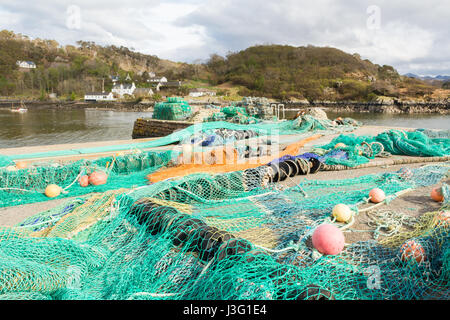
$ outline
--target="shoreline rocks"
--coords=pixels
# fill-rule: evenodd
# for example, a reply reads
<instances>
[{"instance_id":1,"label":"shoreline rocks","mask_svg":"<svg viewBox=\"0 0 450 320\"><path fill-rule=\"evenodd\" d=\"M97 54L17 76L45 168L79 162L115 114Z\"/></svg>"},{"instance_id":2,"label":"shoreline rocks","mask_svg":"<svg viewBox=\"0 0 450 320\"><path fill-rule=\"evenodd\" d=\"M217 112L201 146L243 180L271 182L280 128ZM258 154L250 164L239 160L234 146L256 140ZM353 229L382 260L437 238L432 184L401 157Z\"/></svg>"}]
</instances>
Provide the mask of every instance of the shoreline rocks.
<instances>
[{"instance_id":1,"label":"shoreline rocks","mask_svg":"<svg viewBox=\"0 0 450 320\"><path fill-rule=\"evenodd\" d=\"M284 102L287 111L291 109L298 110L314 109L317 107L322 108L325 112L329 111L334 112L353 112L372 113L403 114L425 113L450 114L450 101L429 102L413 101L400 101L391 98L383 100L371 102L337 101L316 101L309 103L305 101L297 102ZM152 111L155 103L131 102L93 102L49 101L24 101L25 105L30 109L45 109L52 108L56 109L69 108L78 108L108 110L139 112ZM0 109L6 110L10 110L13 102L15 106L20 102L9 100L7 101L0 101Z\"/></svg>"}]
</instances>

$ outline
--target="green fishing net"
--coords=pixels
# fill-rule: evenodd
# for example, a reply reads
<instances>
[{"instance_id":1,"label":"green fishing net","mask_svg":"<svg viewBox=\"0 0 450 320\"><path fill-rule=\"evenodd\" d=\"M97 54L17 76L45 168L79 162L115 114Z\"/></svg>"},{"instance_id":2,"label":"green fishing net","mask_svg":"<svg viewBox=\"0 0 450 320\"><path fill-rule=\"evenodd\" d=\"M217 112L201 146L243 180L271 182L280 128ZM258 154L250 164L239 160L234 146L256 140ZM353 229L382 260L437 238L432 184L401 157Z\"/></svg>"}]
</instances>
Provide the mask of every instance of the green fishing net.
<instances>
[{"instance_id":1,"label":"green fishing net","mask_svg":"<svg viewBox=\"0 0 450 320\"><path fill-rule=\"evenodd\" d=\"M357 178L330 181L304 180L298 185L288 188L269 183L267 166L218 175L196 174L176 180L168 180L130 190L117 190L71 200L65 204L29 218L13 228L0 228L0 299L190 299L287 299L449 299L450 260L448 223L434 223L408 239L423 247L423 256L420 261L413 259L402 259L401 244L385 245L376 240L350 242L339 255L328 256L318 254L311 245L310 239L315 227L324 222L332 223L330 217L332 207L338 203L346 203L358 213L358 205L366 202L368 191L374 187L381 187L389 198L394 198L399 191L436 184L448 175L449 163L410 169L410 174L404 176L403 171L362 176Z\"/></svg>"},{"instance_id":2,"label":"green fishing net","mask_svg":"<svg viewBox=\"0 0 450 320\"><path fill-rule=\"evenodd\" d=\"M1 155L0 156L0 168L8 166L12 164L13 164L13 162L11 158L7 156Z\"/></svg>"},{"instance_id":3,"label":"green fishing net","mask_svg":"<svg viewBox=\"0 0 450 320\"><path fill-rule=\"evenodd\" d=\"M355 134L341 135L333 139L330 143L321 146L317 146L319 152L325 154L330 151L337 149L343 150L347 153L348 157L326 157L325 163L329 165L344 165L352 167L369 162L369 159L373 159L377 156L400 155L423 157L440 157L450 155L450 138L441 132L437 131L429 131L417 130L413 131L393 130L389 130L374 136L356 136Z\"/></svg>"},{"instance_id":4,"label":"green fishing net","mask_svg":"<svg viewBox=\"0 0 450 320\"><path fill-rule=\"evenodd\" d=\"M0 170L0 207L11 206L50 200L43 192L49 184L56 184L64 190L57 198L71 197L89 193L117 189L124 187L141 186L147 183L145 176L165 166L172 160L174 153L170 151L155 152L151 151L145 152L136 151L125 155L104 157L96 160L81 160L66 164L60 164L56 162L36 163L24 169L11 171L6 169ZM107 172L109 176L106 184L100 185L90 185L86 187L81 187L78 181L82 175L88 175L95 171Z\"/></svg>"},{"instance_id":5,"label":"green fishing net","mask_svg":"<svg viewBox=\"0 0 450 320\"><path fill-rule=\"evenodd\" d=\"M168 97L165 102L160 102L155 104L154 109L153 115L153 119L168 120L184 120L192 115L192 110L189 104L184 100L180 98L174 97Z\"/></svg>"},{"instance_id":6,"label":"green fishing net","mask_svg":"<svg viewBox=\"0 0 450 320\"><path fill-rule=\"evenodd\" d=\"M105 146L65 150L60 150L25 154L11 155L10 158L14 160L50 157L58 157L85 154L119 151L133 149L142 149L153 148L178 143L198 133L217 129L238 130L251 130L256 132L261 136L295 135L306 134L327 134L347 132L354 130L360 124L356 122L338 125L329 120L319 120L311 116L305 115L294 120L274 121L265 121L252 124L240 124L223 121L219 121L196 124L175 132L167 136L149 141L126 144Z\"/></svg>"}]
</instances>

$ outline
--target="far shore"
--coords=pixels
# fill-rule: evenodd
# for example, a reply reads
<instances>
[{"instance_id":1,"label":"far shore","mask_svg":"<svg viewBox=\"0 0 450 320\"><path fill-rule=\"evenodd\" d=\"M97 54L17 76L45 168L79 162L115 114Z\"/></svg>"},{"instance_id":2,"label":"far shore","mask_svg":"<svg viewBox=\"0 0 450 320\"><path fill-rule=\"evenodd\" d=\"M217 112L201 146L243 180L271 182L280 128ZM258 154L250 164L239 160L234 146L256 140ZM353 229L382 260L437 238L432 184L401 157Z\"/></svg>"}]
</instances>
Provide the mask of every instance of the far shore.
<instances>
[{"instance_id":1,"label":"far shore","mask_svg":"<svg viewBox=\"0 0 450 320\"><path fill-rule=\"evenodd\" d=\"M429 113L446 114L450 114L450 101L414 102L399 102L395 101L390 103L370 102L344 101L317 101L311 102L299 101L276 102L272 100L270 104L283 104L286 110L301 110L313 107L319 107L330 112L352 112L375 113L405 114L418 113L431 114ZM82 108L86 109L91 108L96 109L107 110L141 112L144 111L152 111L155 103L154 101L101 101L97 102L50 100L46 101L32 100L22 100L25 105L30 109L50 109L73 108ZM215 98L211 98L206 100L192 100L185 98L190 105L197 106L204 106L210 104L225 106L230 104L230 102ZM0 110L9 110L13 107L18 107L21 101L17 99L0 99Z\"/></svg>"}]
</instances>

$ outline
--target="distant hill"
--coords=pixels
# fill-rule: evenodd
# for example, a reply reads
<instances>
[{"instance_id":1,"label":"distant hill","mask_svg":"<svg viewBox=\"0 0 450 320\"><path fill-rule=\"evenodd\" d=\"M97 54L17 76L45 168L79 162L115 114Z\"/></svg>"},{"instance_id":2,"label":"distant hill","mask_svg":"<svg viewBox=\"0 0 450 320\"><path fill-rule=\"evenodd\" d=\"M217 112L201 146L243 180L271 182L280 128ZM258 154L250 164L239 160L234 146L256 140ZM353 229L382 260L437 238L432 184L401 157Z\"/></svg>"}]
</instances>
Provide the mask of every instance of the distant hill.
<instances>
[{"instance_id":1,"label":"distant hill","mask_svg":"<svg viewBox=\"0 0 450 320\"><path fill-rule=\"evenodd\" d=\"M417 98L432 94L436 88L420 80L402 76L391 66L374 64L367 59L363 60L358 54L349 54L335 48L310 46L304 47L299 47L276 45L261 45L248 48L242 51L230 54L226 58L214 54L207 64L208 68L212 75L211 79L214 83L218 84L230 81L236 85L240 85L246 88L240 91L244 95L265 95L280 99L292 97L311 100L319 99L338 100L372 100L380 96L387 96L401 98Z\"/></svg>"},{"instance_id":2,"label":"distant hill","mask_svg":"<svg viewBox=\"0 0 450 320\"><path fill-rule=\"evenodd\" d=\"M450 76L440 75L434 76L420 76L415 74L409 73L403 75L407 77L414 78L424 80L431 80L446 81L450 80Z\"/></svg>"},{"instance_id":3,"label":"distant hill","mask_svg":"<svg viewBox=\"0 0 450 320\"><path fill-rule=\"evenodd\" d=\"M391 66L374 64L356 54L349 54L335 48L310 46L302 47L275 45L254 46L241 51L228 54L225 58L214 54L205 64L192 64L175 62L161 59L154 55L143 54L125 47L101 46L92 42L79 41L74 45L62 46L53 40L31 39L26 36L3 29L0 33L0 96L47 99L50 93L56 93L58 97L68 99L82 98L85 92L104 90L109 91L113 87L111 76L119 76L121 82L129 77L139 86L149 86L148 80L151 73L173 80L182 80L187 84L168 94L186 95L192 87L198 84L216 87L218 95L238 92L239 96L264 96L277 99L344 100L369 101L382 96L413 99L434 97L434 93L439 87L441 96L447 95L446 88L414 77L402 76ZM36 69L20 69L16 64L18 60L35 62ZM228 88L220 86L226 83Z\"/></svg>"},{"instance_id":4,"label":"distant hill","mask_svg":"<svg viewBox=\"0 0 450 320\"><path fill-rule=\"evenodd\" d=\"M148 84L146 81L152 72L158 75L164 75L168 78L176 80L181 79L189 79L195 71L192 65L185 63L179 63L161 59L154 55L148 55L136 52L124 47L109 46L103 47L92 42L78 41L76 45L61 46L55 40L30 39L26 36L9 31L3 29L0 33L0 95L7 96L40 96L44 98L51 92L61 96L81 96L88 91L97 91L102 88L104 79L105 90L110 90L113 84L110 76L118 76L124 82L128 74L132 80L144 86ZM34 62L37 67L29 70L19 69L16 64L17 60Z\"/></svg>"}]
</instances>

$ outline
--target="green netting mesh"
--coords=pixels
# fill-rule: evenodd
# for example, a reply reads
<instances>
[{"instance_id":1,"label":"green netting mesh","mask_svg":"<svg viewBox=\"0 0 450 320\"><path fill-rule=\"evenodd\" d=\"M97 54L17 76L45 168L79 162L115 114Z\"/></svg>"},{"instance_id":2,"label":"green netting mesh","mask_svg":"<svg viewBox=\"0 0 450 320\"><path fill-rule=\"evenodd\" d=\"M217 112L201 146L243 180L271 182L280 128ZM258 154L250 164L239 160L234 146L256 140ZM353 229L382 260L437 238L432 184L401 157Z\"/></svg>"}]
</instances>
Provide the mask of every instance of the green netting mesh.
<instances>
[{"instance_id":1,"label":"green netting mesh","mask_svg":"<svg viewBox=\"0 0 450 320\"><path fill-rule=\"evenodd\" d=\"M341 135L335 138L329 143L322 146L318 146L317 152L326 155L329 151L333 152L337 149L345 151L348 155L345 157L326 157L325 163L329 165L344 165L352 167L368 162L376 156L397 155L418 156L422 157L441 156L445 156L450 155L450 138L436 132L430 131L424 132L420 130L411 131L393 130L389 130L375 136L357 136L353 134L345 135ZM430 138L429 135L439 136L436 138Z\"/></svg>"},{"instance_id":2,"label":"green netting mesh","mask_svg":"<svg viewBox=\"0 0 450 320\"><path fill-rule=\"evenodd\" d=\"M11 206L50 200L44 193L46 187L50 184L55 184L64 189L63 191L57 198L76 196L93 192L103 192L107 190L118 189L124 187L142 186L147 183L146 176L160 168L167 165L175 153L171 151L156 152L151 151L147 152L137 152L115 157L116 156L105 157L95 160L81 160L63 165L55 162L43 163L38 163L25 169L15 170L17 171L0 170L0 207ZM90 185L86 187L81 187L78 181L81 175L88 175L93 172L98 170L108 172L109 176L106 184L102 185Z\"/></svg>"},{"instance_id":3,"label":"green netting mesh","mask_svg":"<svg viewBox=\"0 0 450 320\"><path fill-rule=\"evenodd\" d=\"M436 184L448 174L449 163L413 169L408 176L398 172L369 175L351 179L327 181L305 180L300 185L284 189L269 183L267 167L216 175L196 174L177 180L169 180L132 190L119 190L77 199L28 219L15 228L0 228L0 299L49 299L449 299L449 220L438 219L440 212L433 213L426 228L419 228L406 239L420 245L423 250L421 259L402 259L401 244L383 245L380 241L372 240L349 243L340 255L322 256L312 249L310 238L315 227L324 222L332 223L330 217L331 208L338 203L346 203L358 212L358 205L367 201L367 192L374 187L381 187L391 199L403 190Z\"/></svg>"},{"instance_id":4,"label":"green netting mesh","mask_svg":"<svg viewBox=\"0 0 450 320\"><path fill-rule=\"evenodd\" d=\"M216 129L239 130L251 130L256 132L261 136L279 135L300 134L312 134L317 133L326 134L353 131L360 123L350 123L342 125L337 125L329 120L320 120L308 115L292 120L271 122L273 121L267 121L254 124L246 124L246 125L231 123L223 121L209 122L190 126L182 130L177 131L167 136L150 141L128 144L86 148L54 151L15 155L9 157L14 160L48 157L66 156L116 151L131 149L141 149L158 147L180 142L198 133Z\"/></svg>"},{"instance_id":5,"label":"green netting mesh","mask_svg":"<svg viewBox=\"0 0 450 320\"><path fill-rule=\"evenodd\" d=\"M184 100L180 98L174 97L168 97L165 102L156 103L154 109L153 115L153 119L168 120L184 120L192 115L192 110L188 103Z\"/></svg>"},{"instance_id":6,"label":"green netting mesh","mask_svg":"<svg viewBox=\"0 0 450 320\"><path fill-rule=\"evenodd\" d=\"M1 155L0 156L0 168L8 166L12 164L13 164L13 162L11 158L7 156Z\"/></svg>"}]
</instances>

